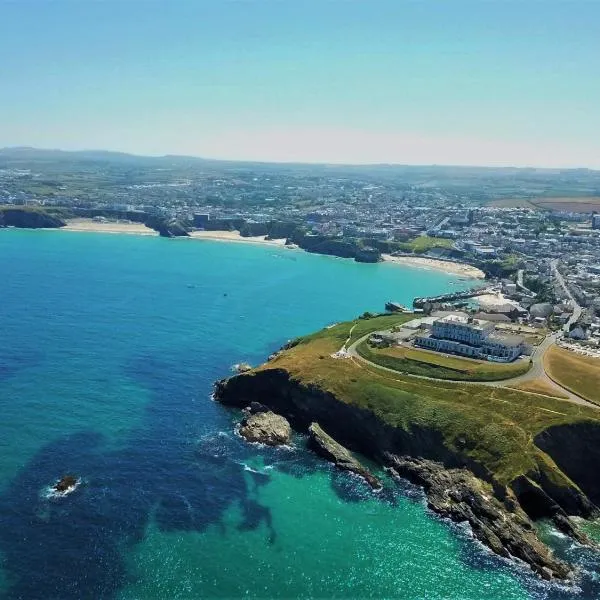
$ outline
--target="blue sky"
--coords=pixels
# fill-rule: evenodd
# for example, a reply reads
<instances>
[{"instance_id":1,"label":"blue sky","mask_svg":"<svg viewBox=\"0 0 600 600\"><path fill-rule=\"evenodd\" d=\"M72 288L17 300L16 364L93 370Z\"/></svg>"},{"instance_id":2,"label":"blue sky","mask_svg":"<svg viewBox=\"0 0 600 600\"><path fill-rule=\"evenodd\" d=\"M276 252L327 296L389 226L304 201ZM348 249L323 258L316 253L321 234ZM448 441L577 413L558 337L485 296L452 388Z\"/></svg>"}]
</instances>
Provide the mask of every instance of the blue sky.
<instances>
[{"instance_id":1,"label":"blue sky","mask_svg":"<svg viewBox=\"0 0 600 600\"><path fill-rule=\"evenodd\" d=\"M69 149L100 148L147 154L177 153L219 158L320 162L574 166L600 167L600 0L431 1L225 0L0 0L0 145L28 145Z\"/></svg>"}]
</instances>

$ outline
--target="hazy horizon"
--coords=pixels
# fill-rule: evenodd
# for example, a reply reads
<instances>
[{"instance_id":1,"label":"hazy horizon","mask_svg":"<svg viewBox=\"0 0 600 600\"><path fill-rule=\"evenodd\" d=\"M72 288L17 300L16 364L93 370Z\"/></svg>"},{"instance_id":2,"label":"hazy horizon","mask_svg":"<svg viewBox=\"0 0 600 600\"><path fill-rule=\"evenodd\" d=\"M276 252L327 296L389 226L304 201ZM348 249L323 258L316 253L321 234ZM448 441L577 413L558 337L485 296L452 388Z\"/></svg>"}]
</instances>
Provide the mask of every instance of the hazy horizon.
<instances>
[{"instance_id":1,"label":"hazy horizon","mask_svg":"<svg viewBox=\"0 0 600 600\"><path fill-rule=\"evenodd\" d=\"M374 0L370 2L309 1L208 1L94 2L24 0L0 3L0 52L11 59L0 65L0 146L25 146L71 150L101 149L147 156L177 155L236 161L351 165L376 164L600 169L600 67L599 4L583 0L536 2L532 1L485 3L466 0L409 2Z\"/></svg>"},{"instance_id":2,"label":"hazy horizon","mask_svg":"<svg viewBox=\"0 0 600 600\"><path fill-rule=\"evenodd\" d=\"M500 165L433 163L410 163L388 162L356 163L341 162L266 160L233 159L225 158L216 158L198 155L165 153L161 154L143 154L103 148L89 148L73 149L27 146L0 146L0 152L15 151L53 152L75 154L95 154L120 155L142 159L180 158L203 161L228 162L244 164L248 163L282 165L296 165L301 166L306 165L340 167L396 167L422 168L492 169L523 169L556 171L567 170L583 170L600 172L600 168L584 167L557 167L518 165Z\"/></svg>"}]
</instances>

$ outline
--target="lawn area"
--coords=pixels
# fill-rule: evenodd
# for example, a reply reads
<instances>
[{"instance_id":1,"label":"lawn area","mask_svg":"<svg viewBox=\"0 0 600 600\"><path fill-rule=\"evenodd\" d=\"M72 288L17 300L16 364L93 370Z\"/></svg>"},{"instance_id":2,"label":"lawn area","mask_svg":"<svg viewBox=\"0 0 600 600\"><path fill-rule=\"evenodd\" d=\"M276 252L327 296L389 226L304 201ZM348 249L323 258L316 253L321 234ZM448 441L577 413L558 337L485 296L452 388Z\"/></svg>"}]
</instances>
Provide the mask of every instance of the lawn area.
<instances>
[{"instance_id":1,"label":"lawn area","mask_svg":"<svg viewBox=\"0 0 600 600\"><path fill-rule=\"evenodd\" d=\"M406 373L422 376L443 379L469 381L494 381L512 378L527 372L530 367L529 361L504 364L462 358L424 350L403 347L371 348L366 340L357 347L358 354L367 360L382 366Z\"/></svg>"},{"instance_id":2,"label":"lawn area","mask_svg":"<svg viewBox=\"0 0 600 600\"><path fill-rule=\"evenodd\" d=\"M559 398L568 398L568 396L562 393L542 379L534 379L536 380L527 381L510 387L514 389L526 391Z\"/></svg>"},{"instance_id":3,"label":"lawn area","mask_svg":"<svg viewBox=\"0 0 600 600\"><path fill-rule=\"evenodd\" d=\"M319 389L332 394L339 400L371 411L390 426L410 431L416 427L436 431L449 449L467 456L493 473L499 482L508 484L521 474L541 471L557 485L572 485L552 460L533 443L535 436L549 427L588 420L600 423L600 411L558 399L506 388L454 381L426 380L400 373L395 374L357 360L332 358L331 354L339 349L356 323L355 336L391 327L395 320L410 319L412 315L391 315L377 318L344 323L298 340L296 344L254 371L286 370L291 379L309 388Z\"/></svg>"},{"instance_id":4,"label":"lawn area","mask_svg":"<svg viewBox=\"0 0 600 600\"><path fill-rule=\"evenodd\" d=\"M423 253L434 248L453 248L454 241L450 239L425 236L420 236L401 244L400 245L403 250L411 251L417 253Z\"/></svg>"},{"instance_id":5,"label":"lawn area","mask_svg":"<svg viewBox=\"0 0 600 600\"><path fill-rule=\"evenodd\" d=\"M314 334L300 338L298 341L302 343L306 343L316 339L328 339L336 342L338 346L334 349L338 351L347 339L352 328L350 343L354 342L365 335L374 331L384 330L388 330L397 325L400 325L416 318L415 313L394 313L374 316L370 318L360 318L352 322L341 323L329 328L324 329Z\"/></svg>"},{"instance_id":6,"label":"lawn area","mask_svg":"<svg viewBox=\"0 0 600 600\"><path fill-rule=\"evenodd\" d=\"M555 381L569 390L593 403L600 405L600 359L583 356L553 345L546 353L544 360L544 364L547 374Z\"/></svg>"}]
</instances>

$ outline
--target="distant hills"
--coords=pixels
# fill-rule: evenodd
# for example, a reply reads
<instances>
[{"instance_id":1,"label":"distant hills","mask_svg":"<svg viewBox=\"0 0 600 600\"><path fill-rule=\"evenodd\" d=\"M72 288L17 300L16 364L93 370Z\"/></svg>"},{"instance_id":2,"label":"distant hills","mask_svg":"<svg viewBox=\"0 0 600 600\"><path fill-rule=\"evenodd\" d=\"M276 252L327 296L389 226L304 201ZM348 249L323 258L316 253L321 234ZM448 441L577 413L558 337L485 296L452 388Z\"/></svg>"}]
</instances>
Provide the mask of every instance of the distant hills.
<instances>
[{"instance_id":1,"label":"distant hills","mask_svg":"<svg viewBox=\"0 0 600 600\"><path fill-rule=\"evenodd\" d=\"M429 173L447 177L455 175L466 176L470 174L477 176L488 175L503 176L522 175L527 173L548 175L565 173L580 174L600 174L600 172L586 168L574 169L549 169L533 167L505 167L433 165L373 164L351 164L345 165L321 163L289 163L224 160L182 155L147 156L107 150L80 150L72 151L57 149L44 149L26 146L0 147L0 161L59 162L71 162L90 161L120 163L157 164L165 162L171 164L209 164L215 166L239 168L264 168L268 166L271 169L325 170L329 173L337 171L370 173L411 172L423 175Z\"/></svg>"}]
</instances>

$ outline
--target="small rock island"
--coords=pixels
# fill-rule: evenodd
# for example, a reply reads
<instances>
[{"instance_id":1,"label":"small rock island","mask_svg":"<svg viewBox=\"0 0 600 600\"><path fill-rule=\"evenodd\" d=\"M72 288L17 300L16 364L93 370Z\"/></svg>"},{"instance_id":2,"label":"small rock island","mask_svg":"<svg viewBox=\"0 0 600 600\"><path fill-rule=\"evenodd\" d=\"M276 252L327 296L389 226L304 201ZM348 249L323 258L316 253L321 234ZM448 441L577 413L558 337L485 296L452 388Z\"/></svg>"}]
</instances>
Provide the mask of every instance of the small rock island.
<instances>
[{"instance_id":1,"label":"small rock island","mask_svg":"<svg viewBox=\"0 0 600 600\"><path fill-rule=\"evenodd\" d=\"M291 428L289 422L283 417L271 411L267 408L257 402L253 402L245 411L245 416L240 426L239 431L240 435L250 442L262 443L266 445L273 446L288 444L291 438Z\"/></svg>"},{"instance_id":2,"label":"small rock island","mask_svg":"<svg viewBox=\"0 0 600 600\"><path fill-rule=\"evenodd\" d=\"M59 479L59 481L53 486L52 490L58 494L65 495L75 490L79 483L79 479L73 475L65 475Z\"/></svg>"}]
</instances>

